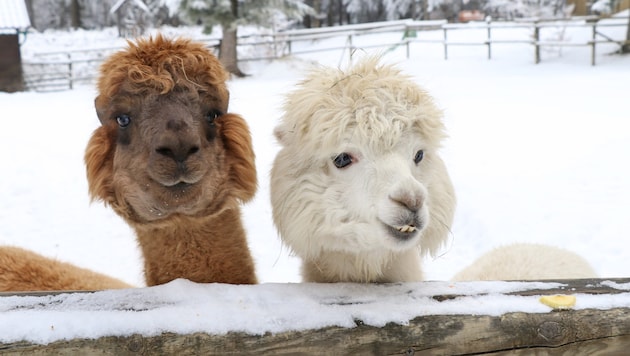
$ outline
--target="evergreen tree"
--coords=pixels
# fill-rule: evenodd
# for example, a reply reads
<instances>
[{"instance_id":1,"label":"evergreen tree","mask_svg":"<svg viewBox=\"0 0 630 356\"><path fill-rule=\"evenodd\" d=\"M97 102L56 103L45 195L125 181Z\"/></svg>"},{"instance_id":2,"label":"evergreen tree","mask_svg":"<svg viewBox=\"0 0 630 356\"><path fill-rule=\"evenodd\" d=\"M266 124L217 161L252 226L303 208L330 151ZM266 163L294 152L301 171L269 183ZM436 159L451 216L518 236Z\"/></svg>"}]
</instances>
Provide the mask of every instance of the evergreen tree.
<instances>
[{"instance_id":1,"label":"evergreen tree","mask_svg":"<svg viewBox=\"0 0 630 356\"><path fill-rule=\"evenodd\" d=\"M313 9L306 5L303 0L182 0L180 7L193 22L201 21L204 26L204 33L212 33L212 27L219 24L222 29L222 39L219 52L219 59L229 72L238 76L244 76L243 72L239 69L237 61L237 32L238 26L247 25L255 25L265 27L271 27L275 18L282 16L288 19L300 19L305 15L313 13Z\"/></svg>"}]
</instances>

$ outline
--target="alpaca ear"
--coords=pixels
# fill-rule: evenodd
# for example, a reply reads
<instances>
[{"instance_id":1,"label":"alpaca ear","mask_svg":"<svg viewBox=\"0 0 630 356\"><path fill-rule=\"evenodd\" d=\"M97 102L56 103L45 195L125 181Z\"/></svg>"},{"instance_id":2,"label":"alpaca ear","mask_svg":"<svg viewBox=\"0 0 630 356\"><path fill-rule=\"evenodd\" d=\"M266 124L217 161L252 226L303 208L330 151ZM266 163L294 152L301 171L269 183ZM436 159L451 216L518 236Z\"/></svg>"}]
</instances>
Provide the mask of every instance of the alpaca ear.
<instances>
[{"instance_id":1,"label":"alpaca ear","mask_svg":"<svg viewBox=\"0 0 630 356\"><path fill-rule=\"evenodd\" d=\"M104 103L104 99L100 95L95 98L94 103L96 112L99 119L102 125L105 125L106 119L106 103Z\"/></svg>"},{"instance_id":2,"label":"alpaca ear","mask_svg":"<svg viewBox=\"0 0 630 356\"><path fill-rule=\"evenodd\" d=\"M291 132L287 129L285 124L278 124L280 125L276 126L273 132L276 139L281 145L286 146L288 145L289 137L289 136Z\"/></svg>"},{"instance_id":3,"label":"alpaca ear","mask_svg":"<svg viewBox=\"0 0 630 356\"><path fill-rule=\"evenodd\" d=\"M113 168L113 156L114 142L115 138L110 130L105 126L101 126L94 131L88 143L84 158L86 166L89 194L92 201L99 199L104 201L107 204L114 202L115 197L112 186Z\"/></svg>"},{"instance_id":4,"label":"alpaca ear","mask_svg":"<svg viewBox=\"0 0 630 356\"><path fill-rule=\"evenodd\" d=\"M252 145L250 131L245 121L241 116L234 114L226 114L220 117L221 127L221 133L226 151L227 160L230 167L230 174L231 186L237 189L237 198L244 202L249 201L254 195L257 189L257 180L255 162L255 156Z\"/></svg>"}]
</instances>

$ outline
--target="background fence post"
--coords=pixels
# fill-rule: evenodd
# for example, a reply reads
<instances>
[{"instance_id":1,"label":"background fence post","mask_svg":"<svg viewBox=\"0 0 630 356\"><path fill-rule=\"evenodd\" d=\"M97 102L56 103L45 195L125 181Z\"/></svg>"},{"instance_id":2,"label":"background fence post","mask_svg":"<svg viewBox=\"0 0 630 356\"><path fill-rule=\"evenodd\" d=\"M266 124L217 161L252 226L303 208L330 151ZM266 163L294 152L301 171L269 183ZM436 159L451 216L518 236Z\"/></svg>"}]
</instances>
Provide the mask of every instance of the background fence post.
<instances>
[{"instance_id":1,"label":"background fence post","mask_svg":"<svg viewBox=\"0 0 630 356\"><path fill-rule=\"evenodd\" d=\"M444 49L444 58L446 61L448 57L447 50L447 28L445 27L443 27Z\"/></svg>"},{"instance_id":2,"label":"background fence post","mask_svg":"<svg viewBox=\"0 0 630 356\"><path fill-rule=\"evenodd\" d=\"M595 66L596 60L596 35L597 33L596 28L597 22L593 22L592 26L592 30L591 59L591 65L594 66Z\"/></svg>"},{"instance_id":3,"label":"background fence post","mask_svg":"<svg viewBox=\"0 0 630 356\"><path fill-rule=\"evenodd\" d=\"M488 60L492 59L491 58L491 20L489 17L486 22L487 30L487 38L488 56Z\"/></svg>"},{"instance_id":4,"label":"background fence post","mask_svg":"<svg viewBox=\"0 0 630 356\"><path fill-rule=\"evenodd\" d=\"M69 74L68 72L69 80L69 89L73 90L73 65L71 53L67 55L68 59L68 66Z\"/></svg>"},{"instance_id":5,"label":"background fence post","mask_svg":"<svg viewBox=\"0 0 630 356\"><path fill-rule=\"evenodd\" d=\"M534 35L535 55L535 64L541 63L540 62L540 48L539 44L540 38L540 30L539 26L538 21L535 21L534 24L535 29L534 30Z\"/></svg>"}]
</instances>

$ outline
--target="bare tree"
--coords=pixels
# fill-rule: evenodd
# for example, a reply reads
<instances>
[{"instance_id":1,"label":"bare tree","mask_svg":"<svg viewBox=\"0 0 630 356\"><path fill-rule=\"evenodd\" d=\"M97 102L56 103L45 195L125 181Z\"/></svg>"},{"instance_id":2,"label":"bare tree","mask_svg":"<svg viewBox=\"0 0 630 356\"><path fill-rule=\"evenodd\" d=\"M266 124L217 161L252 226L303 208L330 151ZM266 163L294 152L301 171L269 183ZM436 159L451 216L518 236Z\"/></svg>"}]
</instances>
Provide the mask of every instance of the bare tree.
<instances>
[{"instance_id":1,"label":"bare tree","mask_svg":"<svg viewBox=\"0 0 630 356\"><path fill-rule=\"evenodd\" d=\"M301 19L305 14L313 14L312 8L305 4L303 0L182 0L181 7L192 22L202 22L204 26L204 32L211 33L213 25L220 25L223 33L219 54L219 59L228 71L237 76L245 75L238 67L237 37L238 26L247 24L268 27L272 27L274 19L281 15L287 18Z\"/></svg>"}]
</instances>

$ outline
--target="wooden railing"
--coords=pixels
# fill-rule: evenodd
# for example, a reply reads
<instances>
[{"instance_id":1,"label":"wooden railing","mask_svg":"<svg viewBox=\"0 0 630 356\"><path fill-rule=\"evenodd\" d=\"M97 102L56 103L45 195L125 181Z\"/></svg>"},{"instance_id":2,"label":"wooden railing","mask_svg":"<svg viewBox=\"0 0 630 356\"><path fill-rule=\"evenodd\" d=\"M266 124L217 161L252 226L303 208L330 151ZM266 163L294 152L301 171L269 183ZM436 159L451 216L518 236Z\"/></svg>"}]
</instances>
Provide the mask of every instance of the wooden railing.
<instances>
[{"instance_id":1,"label":"wooden railing","mask_svg":"<svg viewBox=\"0 0 630 356\"><path fill-rule=\"evenodd\" d=\"M590 64L596 65L597 45L610 44L621 46L629 42L624 39L615 39L600 30L604 28L628 26L628 18L608 19L604 21L590 17L564 20L542 21L537 20L514 22L479 22L464 24L448 24L445 20L431 21L397 21L286 31L268 34L241 36L238 42L240 62L278 59L287 56L297 56L311 53L337 51L351 56L357 49L405 47L408 59L412 49L425 44L437 44L443 46L443 56L445 60L449 58L449 48L453 46L487 46L487 57L491 60L494 46L508 44L524 44L534 47L534 63L541 63L541 49L547 47L590 47ZM47 90L72 89L75 84L91 82L97 73L98 66L107 55L120 48L99 48L93 49L39 54L36 60L24 61L24 70L27 87L37 90ZM590 30L591 35L588 41L574 41L564 38L552 40L543 38L542 31L552 28L560 29L581 28ZM400 34L399 40L383 42L367 41L357 44L359 38L381 33ZM484 35L474 40L459 40L451 38L453 31L481 31ZM525 29L528 34L507 38L497 36L502 30ZM340 37L344 42L330 45L310 46L313 42ZM220 38L201 38L199 39L217 52L220 42Z\"/></svg>"},{"instance_id":2,"label":"wooden railing","mask_svg":"<svg viewBox=\"0 0 630 356\"><path fill-rule=\"evenodd\" d=\"M607 279L543 281L534 283L504 282L505 293L497 292L489 282L470 282L466 287L478 291L459 294L429 294L426 290L463 290L446 282L432 282L384 285L359 285L352 288L353 295L343 295L349 287L337 288L333 285L303 284L245 286L235 286L242 293L256 294L256 288L263 288L265 297L276 301L272 303L259 303L246 297L231 317L271 327L279 321L275 318L260 315L276 315L275 307L302 297L326 307L336 314L357 313L368 311L387 313L388 307L400 314L402 309L425 311L422 315L377 326L355 317L354 322L346 327L330 326L308 330L295 330L289 324L284 331L249 334L238 330L221 333L206 332L202 328L186 334L173 333L168 327L161 330L148 330L147 334L107 328L108 333L92 339L57 339L45 344L39 344L28 341L29 335L23 339L0 343L0 354L57 355L93 354L104 355L245 355L256 354L327 355L461 355L501 354L520 355L586 355L595 354L620 355L627 354L630 343L630 279ZM38 329L43 319L63 330L80 330L84 321L80 316L74 318L63 315L89 315L93 312L102 316L109 311L101 304L104 293L115 301L112 311L120 311L120 306L130 309L126 316L126 325L159 315L161 308L171 308L187 302L185 298L177 302L160 300L160 293L149 293L153 297L136 310L132 306L144 297L141 289L135 295L133 291L112 291L82 294L78 299L71 295L23 294L0 293L0 310L21 322L21 330ZM572 294L578 300L574 309L551 309L539 303L540 295ZM534 312L512 311L529 309L532 302L544 308ZM310 315L295 305L302 318L319 318L319 315ZM451 312L459 303L471 306L456 313ZM506 312L487 313L483 311L493 306ZM201 301L197 297L191 297L193 308ZM251 308L269 308L252 315ZM10 330L11 325L0 325L0 332ZM81 301L75 306L68 304L69 300ZM199 285L192 288L197 292L205 286ZM178 295L187 295L185 290L178 289ZM388 306L386 300L395 300L394 305ZM216 292L210 284L207 293ZM286 290L290 289L291 298L287 299ZM222 291L233 286L219 286ZM364 292L366 296L357 294L357 290ZM31 297L17 299L16 295ZM448 311L434 313L430 310ZM175 324L183 321L171 320Z\"/></svg>"}]
</instances>

